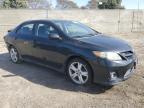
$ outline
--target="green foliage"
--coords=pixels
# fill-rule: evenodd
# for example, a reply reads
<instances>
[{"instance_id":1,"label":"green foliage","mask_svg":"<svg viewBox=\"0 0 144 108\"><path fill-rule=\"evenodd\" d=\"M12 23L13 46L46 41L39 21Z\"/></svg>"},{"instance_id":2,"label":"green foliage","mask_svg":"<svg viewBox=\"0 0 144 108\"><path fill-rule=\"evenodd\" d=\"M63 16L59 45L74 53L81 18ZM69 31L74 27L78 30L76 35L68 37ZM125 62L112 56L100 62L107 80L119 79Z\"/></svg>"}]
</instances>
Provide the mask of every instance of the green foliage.
<instances>
[{"instance_id":1,"label":"green foliage","mask_svg":"<svg viewBox=\"0 0 144 108\"><path fill-rule=\"evenodd\" d=\"M4 0L3 5L4 8L26 8L27 6L27 1L25 0Z\"/></svg>"},{"instance_id":2,"label":"green foliage","mask_svg":"<svg viewBox=\"0 0 144 108\"><path fill-rule=\"evenodd\" d=\"M123 9L125 8L121 6L121 4L122 0L100 0L98 1L103 3L102 4L98 4L98 8L101 9Z\"/></svg>"}]
</instances>

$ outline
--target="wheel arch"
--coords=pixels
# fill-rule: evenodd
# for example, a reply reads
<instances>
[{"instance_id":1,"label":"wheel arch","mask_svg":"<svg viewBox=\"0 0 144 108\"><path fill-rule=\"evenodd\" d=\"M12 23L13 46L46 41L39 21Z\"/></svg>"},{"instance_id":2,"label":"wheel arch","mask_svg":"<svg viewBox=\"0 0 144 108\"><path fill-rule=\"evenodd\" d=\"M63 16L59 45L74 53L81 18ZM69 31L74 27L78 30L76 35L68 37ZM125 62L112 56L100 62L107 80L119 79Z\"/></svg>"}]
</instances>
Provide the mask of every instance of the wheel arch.
<instances>
[{"instance_id":1,"label":"wheel arch","mask_svg":"<svg viewBox=\"0 0 144 108\"><path fill-rule=\"evenodd\" d=\"M92 80L93 82L93 78L94 74L93 76L94 73L92 68L89 62L88 63L88 59L87 61L84 57L76 55L73 55L69 57L68 58L65 63L65 74L67 74L67 67L69 62L73 59L77 59L77 58L82 60L86 62L89 66L92 73Z\"/></svg>"},{"instance_id":2,"label":"wheel arch","mask_svg":"<svg viewBox=\"0 0 144 108\"><path fill-rule=\"evenodd\" d=\"M8 52L12 46L13 47L18 51L19 54L20 52L20 50L14 45L9 43L5 43L7 44Z\"/></svg>"},{"instance_id":3,"label":"wheel arch","mask_svg":"<svg viewBox=\"0 0 144 108\"><path fill-rule=\"evenodd\" d=\"M5 43L7 44L8 52L12 46L13 48L13 45L9 43Z\"/></svg>"}]
</instances>

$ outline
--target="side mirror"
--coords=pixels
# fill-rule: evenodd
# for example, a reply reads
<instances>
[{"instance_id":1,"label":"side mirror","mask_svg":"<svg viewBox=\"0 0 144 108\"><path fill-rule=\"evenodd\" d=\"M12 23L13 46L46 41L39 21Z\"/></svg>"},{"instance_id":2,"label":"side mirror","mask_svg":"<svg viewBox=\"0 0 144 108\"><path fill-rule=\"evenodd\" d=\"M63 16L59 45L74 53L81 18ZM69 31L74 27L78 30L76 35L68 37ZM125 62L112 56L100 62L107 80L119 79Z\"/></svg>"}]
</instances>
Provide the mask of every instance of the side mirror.
<instances>
[{"instance_id":1,"label":"side mirror","mask_svg":"<svg viewBox=\"0 0 144 108\"><path fill-rule=\"evenodd\" d=\"M13 30L8 30L8 33L12 31Z\"/></svg>"},{"instance_id":2,"label":"side mirror","mask_svg":"<svg viewBox=\"0 0 144 108\"><path fill-rule=\"evenodd\" d=\"M51 33L50 35L49 33L49 37L48 35L49 39L56 40L61 40L62 39L59 35L55 33Z\"/></svg>"}]
</instances>

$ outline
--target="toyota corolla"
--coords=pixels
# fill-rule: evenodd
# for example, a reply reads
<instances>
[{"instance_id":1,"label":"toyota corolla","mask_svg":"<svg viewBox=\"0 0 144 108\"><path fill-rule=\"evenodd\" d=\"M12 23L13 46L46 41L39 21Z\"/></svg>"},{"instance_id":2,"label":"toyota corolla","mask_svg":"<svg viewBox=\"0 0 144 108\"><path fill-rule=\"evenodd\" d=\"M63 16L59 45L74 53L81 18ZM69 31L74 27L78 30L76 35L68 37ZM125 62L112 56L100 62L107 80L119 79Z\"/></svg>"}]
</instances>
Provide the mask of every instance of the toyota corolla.
<instances>
[{"instance_id":1,"label":"toyota corolla","mask_svg":"<svg viewBox=\"0 0 144 108\"><path fill-rule=\"evenodd\" d=\"M59 72L65 73L73 82L80 85L84 85L89 84L93 82L106 85L114 85L127 79L133 74L136 67L136 61L137 61L135 53L132 47L126 42L122 40L102 34L91 28L81 23L76 21L58 20L33 20L24 22L11 31L9 30L8 34L4 38L6 44L11 58L12 62L16 63L20 63L22 61L27 61L46 66Z\"/></svg>"}]
</instances>

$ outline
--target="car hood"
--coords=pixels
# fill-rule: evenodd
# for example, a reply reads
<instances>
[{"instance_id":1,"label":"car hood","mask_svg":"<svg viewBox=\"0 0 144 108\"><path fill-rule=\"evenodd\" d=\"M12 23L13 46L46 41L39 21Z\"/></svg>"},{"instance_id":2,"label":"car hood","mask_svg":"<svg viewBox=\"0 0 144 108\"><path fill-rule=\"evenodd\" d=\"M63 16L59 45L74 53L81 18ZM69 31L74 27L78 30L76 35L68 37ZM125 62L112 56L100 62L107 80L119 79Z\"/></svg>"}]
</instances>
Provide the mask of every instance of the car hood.
<instances>
[{"instance_id":1,"label":"car hood","mask_svg":"<svg viewBox=\"0 0 144 108\"><path fill-rule=\"evenodd\" d=\"M93 49L93 50L108 51L122 51L120 52L132 50L131 46L126 42L120 39L119 39L112 37L100 34L101 35L91 36L80 38L76 38L78 41L86 45L83 46L86 46Z\"/></svg>"}]
</instances>

